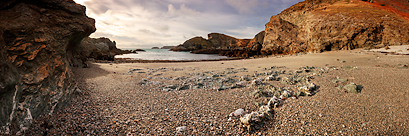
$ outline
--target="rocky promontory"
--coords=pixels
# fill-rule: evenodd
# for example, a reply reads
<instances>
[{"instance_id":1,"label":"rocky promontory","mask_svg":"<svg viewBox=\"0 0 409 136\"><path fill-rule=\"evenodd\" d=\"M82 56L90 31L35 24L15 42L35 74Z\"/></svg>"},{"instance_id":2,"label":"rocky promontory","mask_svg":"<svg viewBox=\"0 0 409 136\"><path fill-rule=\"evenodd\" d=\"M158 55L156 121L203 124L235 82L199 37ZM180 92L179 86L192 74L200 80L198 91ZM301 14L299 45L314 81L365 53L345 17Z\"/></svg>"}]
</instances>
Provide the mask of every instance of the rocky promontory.
<instances>
[{"instance_id":1,"label":"rocky promontory","mask_svg":"<svg viewBox=\"0 0 409 136\"><path fill-rule=\"evenodd\" d=\"M116 42L104 37L98 38L91 38L87 37L82 40L81 43L77 49L82 54L82 58L92 58L96 60L104 60L113 61L115 55L125 54L127 53L136 52L136 49L135 51L125 50L118 49L116 46Z\"/></svg>"},{"instance_id":2,"label":"rocky promontory","mask_svg":"<svg viewBox=\"0 0 409 136\"><path fill-rule=\"evenodd\" d=\"M212 33L208 34L208 39L201 37L195 37L186 41L182 44L171 49L173 51L191 51L191 53L202 54L218 54L223 56L236 57L248 57L259 54L261 47L262 41L260 37L264 37L264 31L262 31L252 39L238 39L224 34L216 33Z\"/></svg>"},{"instance_id":3,"label":"rocky promontory","mask_svg":"<svg viewBox=\"0 0 409 136\"><path fill-rule=\"evenodd\" d=\"M77 4L71 0L43 0L29 1L4 0L0 2L0 106L0 134L19 135L29 128L33 119L43 115L52 114L63 107L69 104L73 95L77 87L72 74L71 67L79 64L83 64L86 59L82 58L78 50L81 40L95 31L95 23L94 19L87 17L85 13L86 7Z\"/></svg>"}]
</instances>

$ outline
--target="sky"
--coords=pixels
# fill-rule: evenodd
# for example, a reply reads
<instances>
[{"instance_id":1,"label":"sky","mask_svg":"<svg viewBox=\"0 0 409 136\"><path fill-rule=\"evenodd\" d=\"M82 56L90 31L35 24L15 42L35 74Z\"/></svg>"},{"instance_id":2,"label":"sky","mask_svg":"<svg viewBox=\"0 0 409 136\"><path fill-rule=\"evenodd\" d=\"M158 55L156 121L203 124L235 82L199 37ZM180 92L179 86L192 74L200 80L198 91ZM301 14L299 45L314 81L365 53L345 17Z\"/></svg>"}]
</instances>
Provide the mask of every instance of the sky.
<instances>
[{"instance_id":1,"label":"sky","mask_svg":"<svg viewBox=\"0 0 409 136\"><path fill-rule=\"evenodd\" d=\"M79 4L86 6L86 14L90 17L96 19L96 32L90 35L91 38L106 37L116 42L118 48L127 49L135 48L147 49L153 47L172 46L176 46L193 37L200 36L207 39L207 34L214 32L221 33L238 38L245 39L251 39L259 32L265 29L265 25L269 20L271 16L278 14L285 9L303 0L73 0Z\"/></svg>"}]
</instances>

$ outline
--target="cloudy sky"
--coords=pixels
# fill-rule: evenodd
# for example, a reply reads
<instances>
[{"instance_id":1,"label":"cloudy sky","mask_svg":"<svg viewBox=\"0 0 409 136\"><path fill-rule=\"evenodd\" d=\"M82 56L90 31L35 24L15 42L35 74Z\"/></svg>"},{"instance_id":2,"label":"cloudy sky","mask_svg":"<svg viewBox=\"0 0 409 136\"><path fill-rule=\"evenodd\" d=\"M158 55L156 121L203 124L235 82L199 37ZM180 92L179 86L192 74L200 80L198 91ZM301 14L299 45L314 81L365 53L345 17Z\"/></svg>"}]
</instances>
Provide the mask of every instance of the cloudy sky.
<instances>
[{"instance_id":1,"label":"cloudy sky","mask_svg":"<svg viewBox=\"0 0 409 136\"><path fill-rule=\"evenodd\" d=\"M87 7L87 15L95 19L97 31L90 37L106 37L117 42L117 48L146 48L168 46L174 46L182 43L187 40L196 36L200 36L207 38L207 33L216 32L226 34L238 38L253 38L253 36L264 29L264 24L268 22L270 17L279 13L283 10L303 0L73 0Z\"/></svg>"}]
</instances>

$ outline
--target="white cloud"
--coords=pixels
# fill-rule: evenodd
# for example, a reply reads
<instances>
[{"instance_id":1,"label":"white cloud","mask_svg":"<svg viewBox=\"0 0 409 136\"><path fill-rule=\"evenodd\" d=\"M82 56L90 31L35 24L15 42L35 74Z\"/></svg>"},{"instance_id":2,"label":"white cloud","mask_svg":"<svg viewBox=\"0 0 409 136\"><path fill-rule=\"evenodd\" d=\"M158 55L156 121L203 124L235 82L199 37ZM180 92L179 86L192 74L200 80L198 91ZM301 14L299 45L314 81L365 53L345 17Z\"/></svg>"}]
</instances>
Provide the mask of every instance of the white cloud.
<instances>
[{"instance_id":1,"label":"white cloud","mask_svg":"<svg viewBox=\"0 0 409 136\"><path fill-rule=\"evenodd\" d=\"M261 2L257 0L225 0L227 4L228 4L234 8L241 14L254 14L254 10L258 8L256 7L262 6L266 6L267 2Z\"/></svg>"}]
</instances>

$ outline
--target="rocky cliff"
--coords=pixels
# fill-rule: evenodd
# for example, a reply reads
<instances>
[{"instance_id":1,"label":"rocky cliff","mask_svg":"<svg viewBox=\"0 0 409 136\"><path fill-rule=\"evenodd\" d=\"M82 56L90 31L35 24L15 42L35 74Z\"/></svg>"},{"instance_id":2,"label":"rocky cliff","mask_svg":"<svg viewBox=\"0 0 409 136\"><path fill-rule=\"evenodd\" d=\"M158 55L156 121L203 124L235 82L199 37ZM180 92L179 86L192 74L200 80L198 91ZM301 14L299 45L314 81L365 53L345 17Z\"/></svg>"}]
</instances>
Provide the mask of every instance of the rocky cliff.
<instances>
[{"instance_id":1,"label":"rocky cliff","mask_svg":"<svg viewBox=\"0 0 409 136\"><path fill-rule=\"evenodd\" d=\"M266 25L264 42L261 52L266 55L275 54L291 54L301 52L316 52L336 50L346 50L358 48L375 48L390 45L396 45L409 44L409 22L408 24L409 12L407 6L409 2L393 0L392 1L380 0L374 3L358 0L352 0L348 1L342 0L306 0L306 1L298 3L279 14L271 17L270 21Z\"/></svg>"},{"instance_id":2,"label":"rocky cliff","mask_svg":"<svg viewBox=\"0 0 409 136\"><path fill-rule=\"evenodd\" d=\"M83 63L82 59L76 49L83 38L88 36L96 30L94 25L95 21L85 15L85 7L77 4L71 0L38 0L34 1L4 0L0 2L0 106L0 134L20 134L30 127L32 119L47 114L51 114L69 103L76 87L70 67L79 63Z\"/></svg>"}]
</instances>

